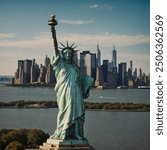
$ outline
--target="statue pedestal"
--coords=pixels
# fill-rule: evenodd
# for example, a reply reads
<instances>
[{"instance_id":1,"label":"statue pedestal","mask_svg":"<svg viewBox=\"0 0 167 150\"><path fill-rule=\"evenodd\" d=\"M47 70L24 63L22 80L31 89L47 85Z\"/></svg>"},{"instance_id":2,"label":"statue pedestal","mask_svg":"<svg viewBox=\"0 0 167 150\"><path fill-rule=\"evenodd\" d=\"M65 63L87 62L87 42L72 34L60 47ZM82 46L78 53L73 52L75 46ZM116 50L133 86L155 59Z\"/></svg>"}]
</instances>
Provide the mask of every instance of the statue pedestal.
<instances>
[{"instance_id":1,"label":"statue pedestal","mask_svg":"<svg viewBox=\"0 0 167 150\"><path fill-rule=\"evenodd\" d=\"M39 149L42 150L96 150L91 146L90 146L89 142L86 140L66 140L66 141L55 139L48 139L46 143L43 143L42 147L41 145Z\"/></svg>"}]
</instances>

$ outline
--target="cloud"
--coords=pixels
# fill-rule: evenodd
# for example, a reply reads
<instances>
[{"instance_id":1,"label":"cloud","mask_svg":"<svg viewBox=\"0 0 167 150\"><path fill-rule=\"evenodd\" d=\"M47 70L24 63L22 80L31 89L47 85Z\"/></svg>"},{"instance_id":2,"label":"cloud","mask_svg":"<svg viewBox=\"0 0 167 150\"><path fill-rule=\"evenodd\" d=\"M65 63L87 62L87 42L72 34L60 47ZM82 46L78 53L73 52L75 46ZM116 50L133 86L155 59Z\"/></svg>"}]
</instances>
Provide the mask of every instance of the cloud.
<instances>
[{"instance_id":1,"label":"cloud","mask_svg":"<svg viewBox=\"0 0 167 150\"><path fill-rule=\"evenodd\" d=\"M106 9L111 10L113 7L111 5L107 4L94 4L87 6L91 9Z\"/></svg>"},{"instance_id":2,"label":"cloud","mask_svg":"<svg viewBox=\"0 0 167 150\"><path fill-rule=\"evenodd\" d=\"M40 33L40 34L35 36L30 39L17 39L20 37L15 37L15 39L10 39L10 37L8 34L9 38L5 40L4 41L0 41L0 47L11 48L32 48L30 49L39 48L48 48L48 47L50 44L51 43L50 38L51 40L49 33ZM5 37L7 38L7 36Z\"/></svg>"},{"instance_id":3,"label":"cloud","mask_svg":"<svg viewBox=\"0 0 167 150\"><path fill-rule=\"evenodd\" d=\"M98 8L100 6L97 4L92 4L94 5L89 5L89 8Z\"/></svg>"},{"instance_id":4,"label":"cloud","mask_svg":"<svg viewBox=\"0 0 167 150\"><path fill-rule=\"evenodd\" d=\"M112 34L97 34L93 35L89 34L68 34L60 37L59 40L63 41L64 43L67 40L71 40L69 41L78 43L79 47L83 48L84 49L90 49L96 46L97 42L98 41L100 45L106 48L107 49L113 47L113 44L116 44L117 47L122 47L133 46L142 44L146 44L149 45L150 40L149 35L140 34L138 35L130 35Z\"/></svg>"},{"instance_id":5,"label":"cloud","mask_svg":"<svg viewBox=\"0 0 167 150\"><path fill-rule=\"evenodd\" d=\"M72 42L73 43L74 42L79 45L80 48L85 49L91 49L95 47L98 41L100 45L106 48L110 48L114 45L112 44L116 44L117 47L122 47L133 46L142 44L146 44L149 45L150 40L149 35L142 34L136 35L126 35L110 33L104 34L93 34L95 35L89 34L62 34L58 36L58 40L63 43L67 41L68 40ZM9 38L8 40L2 41L1 39L0 43L0 47L13 48L28 48L33 49L35 48L42 49L46 48L44 49L52 48L52 41L50 33L41 33L35 36L30 39L14 40Z\"/></svg>"},{"instance_id":6,"label":"cloud","mask_svg":"<svg viewBox=\"0 0 167 150\"><path fill-rule=\"evenodd\" d=\"M13 38L15 37L15 34L10 34L4 33L0 33L0 39Z\"/></svg>"},{"instance_id":7,"label":"cloud","mask_svg":"<svg viewBox=\"0 0 167 150\"><path fill-rule=\"evenodd\" d=\"M75 25L90 24L94 22L95 21L91 20L85 20L87 21L81 20L59 20L60 23L68 24Z\"/></svg>"}]
</instances>

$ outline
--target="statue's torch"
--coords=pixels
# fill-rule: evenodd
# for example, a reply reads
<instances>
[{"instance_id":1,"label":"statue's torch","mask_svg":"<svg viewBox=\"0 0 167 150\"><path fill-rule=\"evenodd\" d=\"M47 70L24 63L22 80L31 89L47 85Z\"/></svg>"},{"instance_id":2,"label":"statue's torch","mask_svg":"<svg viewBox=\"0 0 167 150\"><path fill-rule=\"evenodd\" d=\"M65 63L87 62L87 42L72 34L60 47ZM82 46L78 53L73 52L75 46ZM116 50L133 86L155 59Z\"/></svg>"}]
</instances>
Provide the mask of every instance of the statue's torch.
<instances>
[{"instance_id":1,"label":"statue's torch","mask_svg":"<svg viewBox=\"0 0 167 150\"><path fill-rule=\"evenodd\" d=\"M55 20L56 15L51 15L50 19L48 20L48 24L50 27L51 33L52 31L52 35L54 47L55 52L57 52L58 48L58 46L56 36L56 32L55 27L58 23L57 24L57 20Z\"/></svg>"}]
</instances>

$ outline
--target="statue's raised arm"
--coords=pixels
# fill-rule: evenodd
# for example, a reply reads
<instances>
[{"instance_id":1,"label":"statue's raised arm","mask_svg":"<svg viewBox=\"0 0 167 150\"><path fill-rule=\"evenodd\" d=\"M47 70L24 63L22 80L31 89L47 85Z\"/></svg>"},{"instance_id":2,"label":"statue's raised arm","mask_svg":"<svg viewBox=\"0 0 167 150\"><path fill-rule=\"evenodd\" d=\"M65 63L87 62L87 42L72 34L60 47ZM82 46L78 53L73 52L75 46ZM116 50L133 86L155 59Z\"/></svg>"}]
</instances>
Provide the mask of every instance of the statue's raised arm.
<instances>
[{"instance_id":1,"label":"statue's raised arm","mask_svg":"<svg viewBox=\"0 0 167 150\"><path fill-rule=\"evenodd\" d=\"M48 25L50 25L50 29L52 34L53 41L54 51L54 55L57 56L58 54L58 44L57 40L56 35L55 25L57 25L57 21L55 20L55 16L57 15L51 15L50 19L48 21Z\"/></svg>"}]
</instances>

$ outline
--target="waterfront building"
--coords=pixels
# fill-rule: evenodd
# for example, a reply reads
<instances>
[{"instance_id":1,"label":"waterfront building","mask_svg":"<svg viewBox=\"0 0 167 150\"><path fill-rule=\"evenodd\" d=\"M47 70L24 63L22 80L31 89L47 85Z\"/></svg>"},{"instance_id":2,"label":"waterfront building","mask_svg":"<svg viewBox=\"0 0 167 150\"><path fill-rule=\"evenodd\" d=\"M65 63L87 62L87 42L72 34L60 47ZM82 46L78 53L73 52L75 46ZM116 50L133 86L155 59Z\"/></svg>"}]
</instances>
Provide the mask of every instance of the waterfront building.
<instances>
[{"instance_id":1,"label":"waterfront building","mask_svg":"<svg viewBox=\"0 0 167 150\"><path fill-rule=\"evenodd\" d=\"M97 66L101 66L101 52L99 48L99 44L97 42L97 47L96 51L98 52L96 52L97 58Z\"/></svg>"},{"instance_id":2,"label":"waterfront building","mask_svg":"<svg viewBox=\"0 0 167 150\"><path fill-rule=\"evenodd\" d=\"M142 69L140 67L139 72L139 80L142 81Z\"/></svg>"},{"instance_id":3,"label":"waterfront building","mask_svg":"<svg viewBox=\"0 0 167 150\"><path fill-rule=\"evenodd\" d=\"M133 87L134 85L134 81L130 79L128 81L128 87Z\"/></svg>"},{"instance_id":4,"label":"waterfront building","mask_svg":"<svg viewBox=\"0 0 167 150\"><path fill-rule=\"evenodd\" d=\"M50 84L55 83L55 80L53 68L51 64L50 63L50 58L47 57L47 54L44 60L44 65L43 67L41 63L40 69L39 66L35 61L35 59L31 60L26 59L24 60L18 60L18 68L16 69L15 76L12 83L14 84L25 85L27 84L46 83Z\"/></svg>"},{"instance_id":5,"label":"waterfront building","mask_svg":"<svg viewBox=\"0 0 167 150\"><path fill-rule=\"evenodd\" d=\"M115 49L115 45L113 46L112 55L112 70L116 75L117 73L117 51Z\"/></svg>"},{"instance_id":6,"label":"waterfront building","mask_svg":"<svg viewBox=\"0 0 167 150\"><path fill-rule=\"evenodd\" d=\"M146 85L150 86L150 74L148 74L148 76L146 78Z\"/></svg>"},{"instance_id":7,"label":"waterfront building","mask_svg":"<svg viewBox=\"0 0 167 150\"><path fill-rule=\"evenodd\" d=\"M43 67L41 63L40 69L40 73L38 78L38 82L41 83L45 83L46 69L46 67L44 65Z\"/></svg>"},{"instance_id":8,"label":"waterfront building","mask_svg":"<svg viewBox=\"0 0 167 150\"><path fill-rule=\"evenodd\" d=\"M44 65L45 68L42 67L40 75L40 79L38 80L43 80L40 82L44 82L48 84L52 84L55 83L56 79L55 81L55 77L54 73L53 68L50 62L50 58L49 57L48 58L46 54L45 61L45 67ZM45 80L44 78L45 76Z\"/></svg>"},{"instance_id":9,"label":"waterfront building","mask_svg":"<svg viewBox=\"0 0 167 150\"><path fill-rule=\"evenodd\" d=\"M19 69L21 65L22 67L21 68L25 67L24 66L24 61L22 60L18 60L18 69Z\"/></svg>"},{"instance_id":10,"label":"waterfront building","mask_svg":"<svg viewBox=\"0 0 167 150\"><path fill-rule=\"evenodd\" d=\"M46 69L50 63L50 59L51 58L47 57L47 54L44 60L44 65Z\"/></svg>"},{"instance_id":11,"label":"waterfront building","mask_svg":"<svg viewBox=\"0 0 167 150\"><path fill-rule=\"evenodd\" d=\"M31 76L30 83L32 83L36 81L36 74L35 70L36 72L35 67L35 59L33 59L31 67Z\"/></svg>"},{"instance_id":12,"label":"waterfront building","mask_svg":"<svg viewBox=\"0 0 167 150\"><path fill-rule=\"evenodd\" d=\"M131 76L133 72L133 62L134 61L130 60L130 64Z\"/></svg>"},{"instance_id":13,"label":"waterfront building","mask_svg":"<svg viewBox=\"0 0 167 150\"><path fill-rule=\"evenodd\" d=\"M132 80L133 74L132 76L133 70L133 63L131 59L130 61L130 65L128 69L127 76L128 80Z\"/></svg>"},{"instance_id":14,"label":"waterfront building","mask_svg":"<svg viewBox=\"0 0 167 150\"><path fill-rule=\"evenodd\" d=\"M96 78L96 54L92 53L89 52L91 51L84 51L80 53L80 70L83 76L88 75L92 76L95 80Z\"/></svg>"},{"instance_id":15,"label":"waterfront building","mask_svg":"<svg viewBox=\"0 0 167 150\"><path fill-rule=\"evenodd\" d=\"M26 84L26 76L24 70L24 65L25 64L21 65L19 70L20 70L19 74L19 78L20 80L19 84L23 85Z\"/></svg>"},{"instance_id":16,"label":"waterfront building","mask_svg":"<svg viewBox=\"0 0 167 150\"><path fill-rule=\"evenodd\" d=\"M129 80L133 79L132 78L132 72L130 68L129 67L127 74L128 81Z\"/></svg>"},{"instance_id":17,"label":"waterfront building","mask_svg":"<svg viewBox=\"0 0 167 150\"><path fill-rule=\"evenodd\" d=\"M55 76L54 73L53 68L51 64L50 63L47 67L47 69L45 78L45 82L48 84L52 84L56 82Z\"/></svg>"},{"instance_id":18,"label":"waterfront building","mask_svg":"<svg viewBox=\"0 0 167 150\"><path fill-rule=\"evenodd\" d=\"M80 63L79 67L80 65L80 70L83 76L87 75L86 74L86 70L85 61L86 54L89 54L91 52L89 51L84 51L80 53Z\"/></svg>"},{"instance_id":19,"label":"waterfront building","mask_svg":"<svg viewBox=\"0 0 167 150\"><path fill-rule=\"evenodd\" d=\"M103 75L103 80L106 84L107 83L108 69L108 60L103 60L103 63L101 67Z\"/></svg>"},{"instance_id":20,"label":"waterfront building","mask_svg":"<svg viewBox=\"0 0 167 150\"><path fill-rule=\"evenodd\" d=\"M102 87L103 90L103 74L100 66L97 66L96 69L96 74L95 87Z\"/></svg>"},{"instance_id":21,"label":"waterfront building","mask_svg":"<svg viewBox=\"0 0 167 150\"><path fill-rule=\"evenodd\" d=\"M39 71L39 66L35 63L35 59L33 59L31 69L31 79L30 83L32 83L37 82L40 70Z\"/></svg>"},{"instance_id":22,"label":"waterfront building","mask_svg":"<svg viewBox=\"0 0 167 150\"><path fill-rule=\"evenodd\" d=\"M85 64L86 74L94 78L95 80L96 78L96 54L90 53L89 53L85 55Z\"/></svg>"},{"instance_id":23,"label":"waterfront building","mask_svg":"<svg viewBox=\"0 0 167 150\"><path fill-rule=\"evenodd\" d=\"M126 72L127 68L126 69L127 66L125 62L123 62L119 64L118 71L118 82L117 80L118 86L127 86L127 70Z\"/></svg>"},{"instance_id":24,"label":"waterfront building","mask_svg":"<svg viewBox=\"0 0 167 150\"><path fill-rule=\"evenodd\" d=\"M113 67L117 67L117 53L115 49L115 45L113 46L112 55L112 61Z\"/></svg>"},{"instance_id":25,"label":"waterfront building","mask_svg":"<svg viewBox=\"0 0 167 150\"><path fill-rule=\"evenodd\" d=\"M134 77L132 75L131 66L128 70L127 75L128 85L129 87L133 87L134 84L133 83Z\"/></svg>"},{"instance_id":26,"label":"waterfront building","mask_svg":"<svg viewBox=\"0 0 167 150\"><path fill-rule=\"evenodd\" d=\"M25 61L24 59L24 69L25 79L25 83L30 83L31 75L31 70L32 60L30 60L26 59Z\"/></svg>"},{"instance_id":27,"label":"waterfront building","mask_svg":"<svg viewBox=\"0 0 167 150\"><path fill-rule=\"evenodd\" d=\"M99 44L97 42L96 56L97 54L96 63L96 75L95 80L96 78L95 82L95 86L100 89L103 89L103 85L104 81L102 68L101 63L101 52L99 48Z\"/></svg>"},{"instance_id":28,"label":"waterfront building","mask_svg":"<svg viewBox=\"0 0 167 150\"><path fill-rule=\"evenodd\" d=\"M18 60L18 67L15 74L14 84L18 84L23 85L30 82L31 76L31 67L32 61L27 59L25 60Z\"/></svg>"},{"instance_id":29,"label":"waterfront building","mask_svg":"<svg viewBox=\"0 0 167 150\"><path fill-rule=\"evenodd\" d=\"M110 88L116 88L117 86L117 76L114 72L110 71L108 71L107 80L107 87Z\"/></svg>"},{"instance_id":30,"label":"waterfront building","mask_svg":"<svg viewBox=\"0 0 167 150\"><path fill-rule=\"evenodd\" d=\"M137 78L137 68L135 68L133 75L136 80Z\"/></svg>"},{"instance_id":31,"label":"waterfront building","mask_svg":"<svg viewBox=\"0 0 167 150\"><path fill-rule=\"evenodd\" d=\"M24 61L22 60L18 60L18 67L15 73L14 85L15 84L21 84L21 85L25 83L25 79L24 68Z\"/></svg>"}]
</instances>

